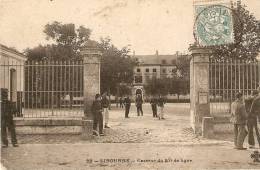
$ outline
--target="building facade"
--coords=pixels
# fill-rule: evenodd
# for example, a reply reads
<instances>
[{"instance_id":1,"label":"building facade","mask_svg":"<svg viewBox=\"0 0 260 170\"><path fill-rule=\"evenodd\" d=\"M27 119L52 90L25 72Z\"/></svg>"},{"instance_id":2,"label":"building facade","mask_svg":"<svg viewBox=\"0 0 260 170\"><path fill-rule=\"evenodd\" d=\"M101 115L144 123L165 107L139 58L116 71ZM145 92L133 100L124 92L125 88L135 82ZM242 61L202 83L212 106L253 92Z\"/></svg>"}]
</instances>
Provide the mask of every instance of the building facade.
<instances>
[{"instance_id":1,"label":"building facade","mask_svg":"<svg viewBox=\"0 0 260 170\"><path fill-rule=\"evenodd\" d=\"M171 55L159 55L158 51L153 55L135 55L134 53L133 57L136 58L138 64L137 65L134 69L134 75L133 90L133 94L140 93L140 92L144 93L144 85L151 79L155 78L159 79L164 78L174 78L179 76L179 72L177 68L176 62L177 58L188 54L183 54L176 52L175 54Z\"/></svg>"},{"instance_id":2,"label":"building facade","mask_svg":"<svg viewBox=\"0 0 260 170\"><path fill-rule=\"evenodd\" d=\"M22 93L24 90L24 66L26 59L25 55L22 54L13 49L7 47L1 44L0 45L0 78L1 76L0 84L0 88L4 88L8 89L9 94L8 95L8 99L14 102L20 101L22 97Z\"/></svg>"}]
</instances>

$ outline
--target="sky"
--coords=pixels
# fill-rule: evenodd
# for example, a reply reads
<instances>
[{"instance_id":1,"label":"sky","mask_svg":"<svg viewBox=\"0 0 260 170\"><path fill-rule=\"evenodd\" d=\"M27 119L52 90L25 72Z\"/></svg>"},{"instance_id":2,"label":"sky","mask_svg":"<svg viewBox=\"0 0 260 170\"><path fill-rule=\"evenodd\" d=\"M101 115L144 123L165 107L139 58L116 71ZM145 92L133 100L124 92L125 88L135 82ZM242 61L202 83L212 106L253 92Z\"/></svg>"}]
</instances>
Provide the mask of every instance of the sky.
<instances>
[{"instance_id":1,"label":"sky","mask_svg":"<svg viewBox=\"0 0 260 170\"><path fill-rule=\"evenodd\" d=\"M92 30L91 39L98 40L102 37L110 37L114 45L120 48L129 45L132 51L134 50L136 54L154 54L157 49L160 54L172 54L177 51L186 52L190 44L194 42L193 33L193 0L0 0L0 43L9 47L14 47L21 52L26 48L31 48L41 44L52 43L45 39L43 31L45 25L54 21L65 23L73 23L77 26L82 25ZM244 0L243 2L252 13L260 20L260 0Z\"/></svg>"}]
</instances>

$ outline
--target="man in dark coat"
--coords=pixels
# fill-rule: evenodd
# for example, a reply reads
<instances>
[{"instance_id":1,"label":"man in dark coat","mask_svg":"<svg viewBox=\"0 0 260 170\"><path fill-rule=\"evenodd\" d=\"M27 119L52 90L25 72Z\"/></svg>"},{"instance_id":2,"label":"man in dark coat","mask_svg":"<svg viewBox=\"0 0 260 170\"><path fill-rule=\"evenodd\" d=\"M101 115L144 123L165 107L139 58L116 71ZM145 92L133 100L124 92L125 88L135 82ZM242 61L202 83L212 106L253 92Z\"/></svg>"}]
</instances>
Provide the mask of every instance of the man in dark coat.
<instances>
[{"instance_id":1,"label":"man in dark coat","mask_svg":"<svg viewBox=\"0 0 260 170\"><path fill-rule=\"evenodd\" d=\"M124 100L125 110L125 118L129 118L129 112L131 105L131 101L128 95Z\"/></svg>"},{"instance_id":2,"label":"man in dark coat","mask_svg":"<svg viewBox=\"0 0 260 170\"><path fill-rule=\"evenodd\" d=\"M100 94L96 94L95 99L93 102L91 109L93 116L93 135L99 136L97 135L104 136L103 131L103 114L102 116L103 109L101 101L101 97ZM97 129L97 125L99 125L99 133L98 135Z\"/></svg>"},{"instance_id":3,"label":"man in dark coat","mask_svg":"<svg viewBox=\"0 0 260 170\"><path fill-rule=\"evenodd\" d=\"M15 114L15 103L8 101L8 90L6 89L1 88L1 100L0 98L1 104L1 131L2 147L8 147L7 130L8 127L8 131L11 133L11 137L12 145L15 147L19 146L17 144L15 125L13 119L13 114Z\"/></svg>"},{"instance_id":4,"label":"man in dark coat","mask_svg":"<svg viewBox=\"0 0 260 170\"><path fill-rule=\"evenodd\" d=\"M143 102L142 97L139 93L136 98L136 104L137 112L137 116L140 116L140 112L141 112L141 116L143 116L142 103L143 105Z\"/></svg>"},{"instance_id":5,"label":"man in dark coat","mask_svg":"<svg viewBox=\"0 0 260 170\"><path fill-rule=\"evenodd\" d=\"M235 149L243 150L248 149L243 147L244 140L247 135L248 132L246 130L245 125L246 127L246 122L247 116L244 102L243 101L243 97L242 93L238 93L237 95L236 93L236 99L231 105L231 121L234 125L234 141Z\"/></svg>"},{"instance_id":6,"label":"man in dark coat","mask_svg":"<svg viewBox=\"0 0 260 170\"><path fill-rule=\"evenodd\" d=\"M258 90L258 94L254 99L252 103L252 105L250 111L251 112L258 116L260 115L260 87L258 87L257 92Z\"/></svg>"},{"instance_id":7,"label":"man in dark coat","mask_svg":"<svg viewBox=\"0 0 260 170\"><path fill-rule=\"evenodd\" d=\"M157 117L157 99L154 97L153 96L150 102L152 109L153 113L153 117Z\"/></svg>"},{"instance_id":8,"label":"man in dark coat","mask_svg":"<svg viewBox=\"0 0 260 170\"><path fill-rule=\"evenodd\" d=\"M254 100L256 97L257 99L258 93L257 91L254 91L251 96L247 99L245 100L246 110L248 114L248 119L247 123L248 131L248 140L249 148L254 148L255 144L254 136L253 131L255 129L257 140L260 147L260 137L257 125L257 115L260 114L255 112L252 110L251 112L251 108Z\"/></svg>"}]
</instances>

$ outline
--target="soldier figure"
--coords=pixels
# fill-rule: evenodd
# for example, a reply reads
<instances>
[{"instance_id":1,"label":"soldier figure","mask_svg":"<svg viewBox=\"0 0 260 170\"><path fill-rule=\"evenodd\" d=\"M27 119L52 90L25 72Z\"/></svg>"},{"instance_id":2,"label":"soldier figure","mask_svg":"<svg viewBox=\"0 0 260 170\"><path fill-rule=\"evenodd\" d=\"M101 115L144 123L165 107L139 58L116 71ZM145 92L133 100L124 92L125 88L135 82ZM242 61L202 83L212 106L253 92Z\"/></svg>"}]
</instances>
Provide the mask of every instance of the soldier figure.
<instances>
[{"instance_id":1,"label":"soldier figure","mask_svg":"<svg viewBox=\"0 0 260 170\"><path fill-rule=\"evenodd\" d=\"M95 97L95 101L94 99L93 103L91 107L91 109L93 116L94 119L93 124L93 135L98 136L98 135L103 136L104 136L103 129L103 114L102 116L103 109L101 100L101 96L100 94L96 94ZM99 132L97 132L97 127L99 124Z\"/></svg>"},{"instance_id":2,"label":"soldier figure","mask_svg":"<svg viewBox=\"0 0 260 170\"><path fill-rule=\"evenodd\" d=\"M125 118L129 118L129 112L131 105L131 101L128 95L124 100L125 110Z\"/></svg>"},{"instance_id":3,"label":"soldier figure","mask_svg":"<svg viewBox=\"0 0 260 170\"><path fill-rule=\"evenodd\" d=\"M152 108L153 116L154 117L158 117L157 114L157 99L154 97L153 97L150 102Z\"/></svg>"},{"instance_id":4,"label":"soldier figure","mask_svg":"<svg viewBox=\"0 0 260 170\"><path fill-rule=\"evenodd\" d=\"M248 149L243 147L244 140L248 133L245 128L247 117L245 105L243 101L243 97L242 93L237 93L236 95L236 99L231 105L231 121L234 125L234 141L235 149L243 150Z\"/></svg>"},{"instance_id":5,"label":"soldier figure","mask_svg":"<svg viewBox=\"0 0 260 170\"><path fill-rule=\"evenodd\" d=\"M255 141L253 132L255 128L256 137L259 145L260 147L260 136L257 125L257 115L259 115L259 113L258 113L253 110L251 112L251 107L254 100L258 96L258 92L257 91L253 91L251 96L246 100L245 99L246 110L248 114L247 126L248 128L248 140L249 148L254 148L255 146Z\"/></svg>"},{"instance_id":6,"label":"soldier figure","mask_svg":"<svg viewBox=\"0 0 260 170\"><path fill-rule=\"evenodd\" d=\"M8 130L11 134L11 138L12 144L15 148L16 147L18 146L16 137L15 126L13 120L13 114L15 114L15 104L9 101L8 100L8 90L6 89L1 88L1 133L2 147L8 147L7 130L8 127Z\"/></svg>"},{"instance_id":7,"label":"soldier figure","mask_svg":"<svg viewBox=\"0 0 260 170\"><path fill-rule=\"evenodd\" d=\"M143 101L142 97L139 93L136 98L136 104L137 112L137 116L140 116L140 112L142 117L143 115L143 111L142 107Z\"/></svg>"},{"instance_id":8,"label":"soldier figure","mask_svg":"<svg viewBox=\"0 0 260 170\"><path fill-rule=\"evenodd\" d=\"M166 102L165 102L164 98L160 95L159 94L159 98L157 103L159 108L159 118L158 116L159 120L161 119L165 119L164 116L164 106Z\"/></svg>"}]
</instances>

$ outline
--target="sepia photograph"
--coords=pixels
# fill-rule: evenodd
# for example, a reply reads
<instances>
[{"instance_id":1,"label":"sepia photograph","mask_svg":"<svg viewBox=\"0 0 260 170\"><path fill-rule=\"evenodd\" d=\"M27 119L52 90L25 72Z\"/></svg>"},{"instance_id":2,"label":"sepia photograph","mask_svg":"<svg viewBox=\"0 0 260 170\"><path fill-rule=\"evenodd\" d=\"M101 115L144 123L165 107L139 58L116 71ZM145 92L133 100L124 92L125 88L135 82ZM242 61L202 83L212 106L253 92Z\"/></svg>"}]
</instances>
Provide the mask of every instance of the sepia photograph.
<instances>
[{"instance_id":1,"label":"sepia photograph","mask_svg":"<svg viewBox=\"0 0 260 170\"><path fill-rule=\"evenodd\" d=\"M81 0L0 0L0 104L1 126L0 170L146 170L203 169L260 169L260 4L260 0Z\"/></svg>"}]
</instances>

